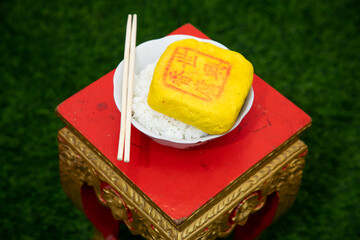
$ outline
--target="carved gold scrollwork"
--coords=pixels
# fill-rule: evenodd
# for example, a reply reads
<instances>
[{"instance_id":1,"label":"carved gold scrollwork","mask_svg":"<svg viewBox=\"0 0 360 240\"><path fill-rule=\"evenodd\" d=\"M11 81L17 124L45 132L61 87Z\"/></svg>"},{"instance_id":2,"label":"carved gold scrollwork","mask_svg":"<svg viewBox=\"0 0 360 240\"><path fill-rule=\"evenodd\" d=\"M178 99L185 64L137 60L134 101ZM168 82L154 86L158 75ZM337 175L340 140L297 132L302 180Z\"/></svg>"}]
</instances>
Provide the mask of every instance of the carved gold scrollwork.
<instances>
[{"instance_id":1,"label":"carved gold scrollwork","mask_svg":"<svg viewBox=\"0 0 360 240\"><path fill-rule=\"evenodd\" d=\"M303 157L298 156L292 160L280 174L279 178L281 178L284 180L279 184L277 186L277 190L279 194L279 207L277 212L275 218L276 219L285 213L291 206L295 200L299 190L301 182L304 166L305 168L305 161Z\"/></svg>"},{"instance_id":2,"label":"carved gold scrollwork","mask_svg":"<svg viewBox=\"0 0 360 240\"><path fill-rule=\"evenodd\" d=\"M118 220L123 220L128 227L131 232L135 235L141 235L148 239L156 240L159 239L164 239L160 234L159 230L153 226L150 222L140 215L135 209L130 206L128 206L121 196L116 190L109 186L107 186L102 189L102 195L105 202L107 206L111 208L114 218Z\"/></svg>"},{"instance_id":3,"label":"carved gold scrollwork","mask_svg":"<svg viewBox=\"0 0 360 240\"><path fill-rule=\"evenodd\" d=\"M112 212L114 219L123 221L134 235L141 235L146 238L156 240L154 239L166 240L160 233L159 229L154 226L149 220L141 216L136 209L126 202L119 192L109 185L102 186L102 184L108 180L101 174L99 174L94 170L88 162L90 159L94 160L98 160L88 148L68 130L60 137L59 135L59 147L60 171L61 179L64 189L68 196L81 209L80 187L85 183L93 187L100 203L110 208ZM108 174L114 182L119 182L118 177L114 177L114 175L108 167L97 161L93 163L98 165L99 169L105 170L103 174ZM119 186L123 186L128 190L132 196L136 196L138 201L141 199L129 186L122 182ZM80 154L79 151L90 157L87 159L82 157L84 154ZM172 234L168 236L177 236L169 230L166 230ZM76 196L75 196L70 192L76 192ZM154 216L156 216L156 212L152 210ZM159 220L162 221L161 217Z\"/></svg>"},{"instance_id":4,"label":"carved gold scrollwork","mask_svg":"<svg viewBox=\"0 0 360 240\"><path fill-rule=\"evenodd\" d=\"M231 224L229 221L228 222L230 213L225 214L219 218L209 226L199 233L197 237L193 238L195 239L204 240L213 240L219 237L223 238L228 236L232 231L235 225Z\"/></svg>"},{"instance_id":5,"label":"carved gold scrollwork","mask_svg":"<svg viewBox=\"0 0 360 240\"><path fill-rule=\"evenodd\" d=\"M132 223L134 227L132 231L131 232L136 235L141 235L147 239L152 240L165 240L164 235L160 233L159 229L152 224L142 216L139 214L134 214L133 221Z\"/></svg>"},{"instance_id":6,"label":"carved gold scrollwork","mask_svg":"<svg viewBox=\"0 0 360 240\"><path fill-rule=\"evenodd\" d=\"M248 195L236 206L234 210L227 213L222 217L206 228L204 232L200 234L199 239L214 239L217 237L226 237L233 229L237 225L245 225L248 219L251 214L260 210L264 207L267 197L274 192L278 192L280 198L279 207L277 211L277 216L283 214L292 204L297 194L301 182L302 172L305 164L305 160L302 157L296 156L276 171L269 175L264 174L267 171L259 171L258 175L264 173L263 177L253 176L257 181L258 185L253 192ZM274 166L268 166L269 169L274 169Z\"/></svg>"},{"instance_id":7,"label":"carved gold scrollwork","mask_svg":"<svg viewBox=\"0 0 360 240\"><path fill-rule=\"evenodd\" d=\"M140 235L151 240L193 240L198 239L203 240L208 239L212 240L218 237L227 237L236 225L244 225L251 214L261 209L265 204L267 196L276 191L279 195L279 205L276 217L280 216L290 207L298 192L305 161L301 153L306 152L306 146L303 142L296 140L278 154L264 164L242 181L234 182L233 188L225 193L221 192L213 203L177 225L165 216L144 196L123 178L104 160L98 156L95 150L91 149L78 138L69 130L65 128L59 132L60 173L65 192L73 202L81 205L79 190L83 183L93 186L99 201L110 208L115 219L124 221L133 234Z\"/></svg>"},{"instance_id":8,"label":"carved gold scrollwork","mask_svg":"<svg viewBox=\"0 0 360 240\"><path fill-rule=\"evenodd\" d=\"M123 220L125 222L129 222L129 217L131 220L131 213L130 209L127 208L125 203L119 193L117 193L114 189L109 186L107 186L102 189L102 199L107 206L112 210L112 213L115 219L119 220Z\"/></svg>"},{"instance_id":9,"label":"carved gold scrollwork","mask_svg":"<svg viewBox=\"0 0 360 240\"><path fill-rule=\"evenodd\" d=\"M99 198L100 195L100 181L97 175L98 175L95 169L87 165L84 159L80 154L75 151L76 148L72 147L73 146L67 144L59 139L60 173L61 177L61 181L64 187L68 189L79 188L85 183L90 186L94 187L94 191ZM68 182L69 178L70 180L76 183L75 186ZM74 201L81 201L81 199L77 199Z\"/></svg>"},{"instance_id":10,"label":"carved gold scrollwork","mask_svg":"<svg viewBox=\"0 0 360 240\"><path fill-rule=\"evenodd\" d=\"M239 225L245 225L250 214L259 210L263 207L265 201L263 200L259 194L259 192L254 192L247 197L236 207L234 211L234 216L230 218L233 222Z\"/></svg>"},{"instance_id":11,"label":"carved gold scrollwork","mask_svg":"<svg viewBox=\"0 0 360 240\"><path fill-rule=\"evenodd\" d=\"M82 209L82 205L80 193L80 189L84 182L92 186L98 186L99 182L97 178L94 170L85 165L85 163L81 156L74 151L72 147L64 142L63 139L59 138L59 158L60 178L65 192L73 203L80 209Z\"/></svg>"}]
</instances>

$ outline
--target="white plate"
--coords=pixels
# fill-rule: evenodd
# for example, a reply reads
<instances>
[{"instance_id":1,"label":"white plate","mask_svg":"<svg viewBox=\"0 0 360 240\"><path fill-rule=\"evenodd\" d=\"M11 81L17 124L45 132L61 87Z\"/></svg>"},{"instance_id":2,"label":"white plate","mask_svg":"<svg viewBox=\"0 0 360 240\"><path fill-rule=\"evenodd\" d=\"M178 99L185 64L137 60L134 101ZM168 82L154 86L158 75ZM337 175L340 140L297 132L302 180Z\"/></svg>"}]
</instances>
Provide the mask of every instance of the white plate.
<instances>
[{"instance_id":1,"label":"white plate","mask_svg":"<svg viewBox=\"0 0 360 240\"><path fill-rule=\"evenodd\" d=\"M223 45L212 40L202 39L187 35L172 35L159 39L147 41L137 46L135 56L135 74L139 74L147 65L158 60L167 47L172 43L179 40L191 38L200 41L210 43L221 48L228 49ZM169 146L182 149L188 148L202 144L212 139L217 138L226 134L218 135L210 135L196 139L177 139L164 137L154 133L144 127L134 119L132 119L132 125L155 141L163 145ZM121 113L121 98L122 86L123 64L122 60L116 69L113 79L114 89L114 96L115 104ZM230 131L237 127L246 114L248 113L253 103L254 95L253 89L251 88L237 119Z\"/></svg>"}]
</instances>

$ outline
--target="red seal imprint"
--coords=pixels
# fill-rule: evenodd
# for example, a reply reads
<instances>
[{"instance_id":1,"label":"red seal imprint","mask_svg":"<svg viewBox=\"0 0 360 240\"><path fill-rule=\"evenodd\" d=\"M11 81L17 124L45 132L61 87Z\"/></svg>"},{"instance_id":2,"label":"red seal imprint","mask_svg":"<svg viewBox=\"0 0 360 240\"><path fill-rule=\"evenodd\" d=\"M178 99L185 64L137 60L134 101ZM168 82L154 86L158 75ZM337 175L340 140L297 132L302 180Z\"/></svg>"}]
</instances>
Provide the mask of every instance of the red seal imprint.
<instances>
[{"instance_id":1,"label":"red seal imprint","mask_svg":"<svg viewBox=\"0 0 360 240\"><path fill-rule=\"evenodd\" d=\"M221 94L231 70L231 64L228 62L221 59L200 51L185 47L177 47L171 56L170 60L168 62L163 76L163 80L166 86L167 86L205 101L211 101L219 97Z\"/></svg>"}]
</instances>

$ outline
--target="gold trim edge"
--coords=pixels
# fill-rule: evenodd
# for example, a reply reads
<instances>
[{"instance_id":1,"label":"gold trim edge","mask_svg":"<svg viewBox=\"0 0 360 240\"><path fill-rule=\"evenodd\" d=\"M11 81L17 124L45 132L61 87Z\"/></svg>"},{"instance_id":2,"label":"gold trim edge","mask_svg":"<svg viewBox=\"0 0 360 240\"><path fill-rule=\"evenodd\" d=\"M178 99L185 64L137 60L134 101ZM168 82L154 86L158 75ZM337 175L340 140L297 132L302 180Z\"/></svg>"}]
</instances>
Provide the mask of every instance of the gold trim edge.
<instances>
[{"instance_id":1,"label":"gold trim edge","mask_svg":"<svg viewBox=\"0 0 360 240\"><path fill-rule=\"evenodd\" d=\"M99 169L105 180L109 184L120 193L125 193L124 198L138 211L142 212L142 215L146 216L147 220L153 224L170 239L187 239L206 226L208 226L221 214L233 208L235 204L247 195L246 190L252 190L253 188L249 186L245 187L241 185L234 190L229 194L224 194L230 190L223 190L221 195L225 196L216 203L205 205L207 206L205 214L199 218L194 220L186 226L184 224L178 225L174 227L171 220L165 218L161 211L156 211L158 210L151 205L152 201L136 191L127 181L115 173L110 164L110 166L102 160L100 156L90 148L89 152L83 144L71 130L65 128L59 131L59 136L76 146L81 151L80 154L83 154L84 159L91 160L87 162L92 166L93 169ZM283 160L286 159L291 160L296 155L306 150L306 145L298 139L287 149L270 162L280 165L284 164ZM197 211L193 216L198 215L201 211ZM248 178L253 178L256 174ZM155 223L154 219L158 220Z\"/></svg>"},{"instance_id":2,"label":"gold trim edge","mask_svg":"<svg viewBox=\"0 0 360 240\"><path fill-rule=\"evenodd\" d=\"M148 221L155 226L158 226L159 230L169 237L168 239L176 239L177 229L170 223L173 222L165 218L165 214L160 213L157 208L153 206L147 196L141 194L136 190L121 176L116 172L91 149L86 146L70 129L64 128L59 131L59 141L74 147L76 152L75 155L79 155L86 162L85 164L90 170L85 171L91 173L86 175L93 175L110 185L117 193L121 193L121 197L134 209L142 215L147 217L147 221ZM94 177L89 178L82 180L92 187L93 186L98 196L101 196L100 191L100 183L93 183L98 181L94 180ZM101 203L101 197L98 197Z\"/></svg>"},{"instance_id":3,"label":"gold trim edge","mask_svg":"<svg viewBox=\"0 0 360 240\"><path fill-rule=\"evenodd\" d=\"M129 179L105 156L90 142L71 124L58 112L58 107L56 107L55 112L59 119L64 122L67 127L79 138L86 143L89 148L96 152L98 156L107 162L112 169L123 177L125 181L140 192L144 197L148 197ZM232 186L237 184L255 169L260 165L263 165L266 160L271 159L271 157L275 155L283 148L291 142L298 137L312 125L312 121L307 124L286 141L276 148L241 176L233 181L227 188L231 188ZM173 226L177 227L181 225L185 225L188 221L192 219L193 217L199 210L193 213L185 219L178 220L168 217L168 220L172 222ZM167 216L165 212L149 199L153 204L156 209L157 207L159 211L163 213ZM216 196L209 201L213 201L218 197ZM225 187L219 194L227 189Z\"/></svg>"},{"instance_id":4,"label":"gold trim edge","mask_svg":"<svg viewBox=\"0 0 360 240\"><path fill-rule=\"evenodd\" d=\"M233 189L237 188L241 184L242 184L250 178L254 174L258 171L264 166L270 162L280 154L282 154L282 150L288 145L290 146L299 141L303 144L303 148L300 153L307 150L307 146L302 142L298 138L299 135L294 135L278 147L248 170L239 177L232 182L226 187L211 199L204 205L198 209L182 222L181 221L180 229L183 229L189 225L193 219L197 219L197 215L202 215L204 211L208 208L208 205L213 205L218 203L225 196L226 196L229 191L233 191ZM302 134L301 133L311 126L311 123L308 124L301 130L296 133Z\"/></svg>"},{"instance_id":5,"label":"gold trim edge","mask_svg":"<svg viewBox=\"0 0 360 240\"><path fill-rule=\"evenodd\" d=\"M252 192L253 192L269 178L273 174L277 172L291 161L298 155L303 152L306 151L307 147L301 140L297 140L287 149L278 155L262 168L253 175L248 177L238 186L224 190L219 194L217 196L222 199L214 204L208 204L202 209L195 214L200 216L182 230L182 239L187 239L191 238L190 235L195 236L197 232L198 232L210 225L216 220L219 215L223 215L234 208L234 207ZM223 192L227 190L227 194Z\"/></svg>"},{"instance_id":6,"label":"gold trim edge","mask_svg":"<svg viewBox=\"0 0 360 240\"><path fill-rule=\"evenodd\" d=\"M287 145L291 144L293 142L306 130L312 125L311 121L297 132L291 137L286 141L276 148L247 171L228 185L227 187L222 190L215 196L206 203L206 204L195 211L189 216L183 219L173 219L170 217L159 207L150 199L125 175L105 156L91 143L73 126L59 113L56 107L55 113L66 125L73 133L75 135L79 138L102 159L108 164L110 168L116 172L130 185L145 198L149 201L150 204L166 217L167 220L176 228L182 230L192 223L198 216L200 214L202 214L204 208L207 208L207 205L217 204L216 203L221 200L224 193L242 183L254 172L258 170L260 166L266 164Z\"/></svg>"}]
</instances>

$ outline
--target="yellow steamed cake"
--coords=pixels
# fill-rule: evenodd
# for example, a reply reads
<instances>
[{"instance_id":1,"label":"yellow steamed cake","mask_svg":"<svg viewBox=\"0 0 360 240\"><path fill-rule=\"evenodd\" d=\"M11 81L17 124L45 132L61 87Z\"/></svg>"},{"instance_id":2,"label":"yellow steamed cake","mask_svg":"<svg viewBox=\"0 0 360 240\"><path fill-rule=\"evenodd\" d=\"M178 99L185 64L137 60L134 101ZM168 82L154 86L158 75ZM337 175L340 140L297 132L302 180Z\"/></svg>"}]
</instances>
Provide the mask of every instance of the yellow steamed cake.
<instances>
[{"instance_id":1,"label":"yellow steamed cake","mask_svg":"<svg viewBox=\"0 0 360 240\"><path fill-rule=\"evenodd\" d=\"M243 105L251 86L253 79L253 65L240 54L236 52L220 48L212 44L198 41L194 39L186 39L177 41L169 45L160 58L156 66L151 84L147 101L150 107L159 112L183 122L196 127L209 134L221 134L225 133L231 129Z\"/></svg>"}]
</instances>

